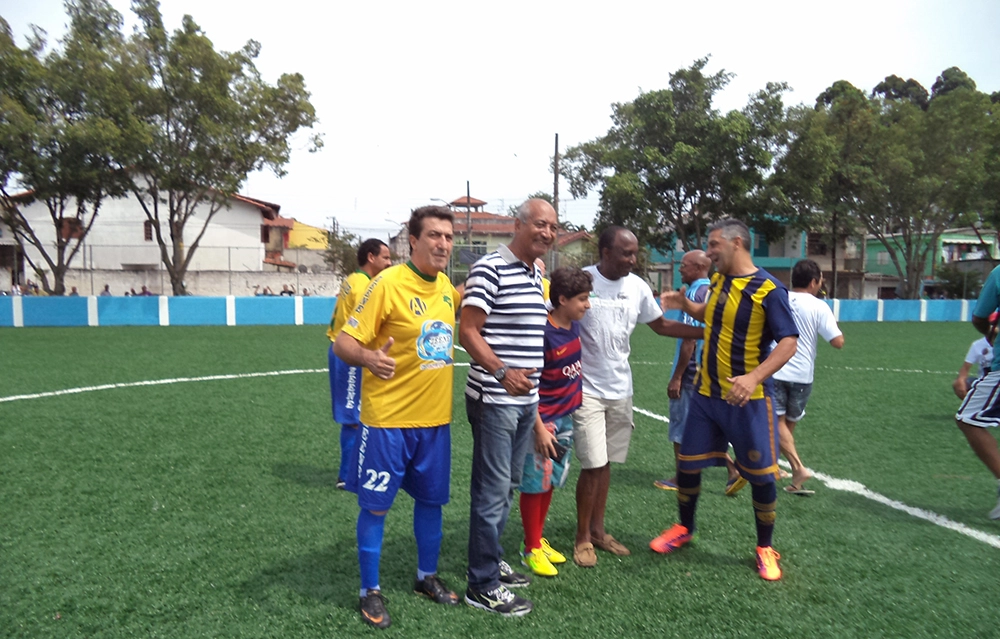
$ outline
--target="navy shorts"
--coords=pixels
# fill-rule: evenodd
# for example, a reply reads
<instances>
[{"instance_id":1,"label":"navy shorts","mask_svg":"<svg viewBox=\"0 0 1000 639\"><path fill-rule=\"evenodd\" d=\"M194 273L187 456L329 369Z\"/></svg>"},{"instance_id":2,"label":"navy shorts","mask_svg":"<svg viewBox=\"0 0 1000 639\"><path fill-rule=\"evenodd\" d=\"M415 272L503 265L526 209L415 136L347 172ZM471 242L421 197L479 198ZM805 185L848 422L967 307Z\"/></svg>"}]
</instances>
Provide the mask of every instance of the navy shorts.
<instances>
[{"instance_id":1,"label":"navy shorts","mask_svg":"<svg viewBox=\"0 0 1000 639\"><path fill-rule=\"evenodd\" d=\"M357 493L359 507L373 511L382 511L390 508L400 487L417 500L432 505L445 505L450 498L451 441L449 424L435 427L401 428L377 428L361 424L352 456L351 468L357 470L346 475L346 490Z\"/></svg>"},{"instance_id":2,"label":"navy shorts","mask_svg":"<svg viewBox=\"0 0 1000 639\"><path fill-rule=\"evenodd\" d=\"M332 343L328 354L329 366L329 373L333 419L338 423L343 425L360 423L361 381L362 371L360 367L350 366L334 354Z\"/></svg>"},{"instance_id":3,"label":"navy shorts","mask_svg":"<svg viewBox=\"0 0 1000 639\"><path fill-rule=\"evenodd\" d=\"M695 392L691 399L680 450L678 467L681 472L693 472L709 466L725 466L726 453L731 442L736 458L736 465L740 472L747 480L758 484L775 482L778 472L777 459L779 448L777 420L771 395L766 392L763 399L751 400L743 407L730 405L724 399L710 398Z\"/></svg>"},{"instance_id":4,"label":"navy shorts","mask_svg":"<svg viewBox=\"0 0 1000 639\"><path fill-rule=\"evenodd\" d=\"M811 392L812 384L804 384L773 379L775 409L778 416L784 415L787 421L798 422L805 416L805 408Z\"/></svg>"}]
</instances>

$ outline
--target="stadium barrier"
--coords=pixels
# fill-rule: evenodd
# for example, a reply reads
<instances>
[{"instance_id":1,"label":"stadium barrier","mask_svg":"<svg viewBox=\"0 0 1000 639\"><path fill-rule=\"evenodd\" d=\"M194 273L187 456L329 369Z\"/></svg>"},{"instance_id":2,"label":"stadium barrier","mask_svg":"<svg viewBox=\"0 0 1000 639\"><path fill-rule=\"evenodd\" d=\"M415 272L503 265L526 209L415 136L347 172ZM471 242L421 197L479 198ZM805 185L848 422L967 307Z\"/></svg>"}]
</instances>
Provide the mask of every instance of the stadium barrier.
<instances>
[{"instance_id":1,"label":"stadium barrier","mask_svg":"<svg viewBox=\"0 0 1000 639\"><path fill-rule=\"evenodd\" d=\"M336 297L173 297L163 296L141 297L38 297L0 296L0 327L136 326L281 325L324 325L329 323L336 301ZM925 322L970 321L975 300L827 300L839 322ZM679 311L666 311L667 319L679 319Z\"/></svg>"}]
</instances>

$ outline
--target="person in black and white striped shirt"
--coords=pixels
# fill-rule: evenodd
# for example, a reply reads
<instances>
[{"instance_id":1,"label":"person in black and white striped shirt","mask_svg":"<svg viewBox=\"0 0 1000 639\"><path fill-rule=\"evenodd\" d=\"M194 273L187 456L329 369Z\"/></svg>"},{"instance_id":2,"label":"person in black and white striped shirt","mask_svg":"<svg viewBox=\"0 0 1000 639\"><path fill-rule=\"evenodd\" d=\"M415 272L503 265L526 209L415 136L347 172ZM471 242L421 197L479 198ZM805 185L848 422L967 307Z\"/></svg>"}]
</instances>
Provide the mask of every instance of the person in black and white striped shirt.
<instances>
[{"instance_id":1,"label":"person in black and white striped shirt","mask_svg":"<svg viewBox=\"0 0 1000 639\"><path fill-rule=\"evenodd\" d=\"M531 612L533 603L510 592L507 588L529 585L529 577L513 571L503 559L499 540L509 515L514 488L519 485L537 411L537 387L544 361L544 328L547 321L541 274L533 262L551 249L558 231L557 214L546 200L530 199L518 208L513 241L478 260L472 267L463 296L459 341L472 358L466 390L466 407L474 438L471 489L468 588L465 598L468 605L509 616L522 616Z\"/></svg>"}]
</instances>

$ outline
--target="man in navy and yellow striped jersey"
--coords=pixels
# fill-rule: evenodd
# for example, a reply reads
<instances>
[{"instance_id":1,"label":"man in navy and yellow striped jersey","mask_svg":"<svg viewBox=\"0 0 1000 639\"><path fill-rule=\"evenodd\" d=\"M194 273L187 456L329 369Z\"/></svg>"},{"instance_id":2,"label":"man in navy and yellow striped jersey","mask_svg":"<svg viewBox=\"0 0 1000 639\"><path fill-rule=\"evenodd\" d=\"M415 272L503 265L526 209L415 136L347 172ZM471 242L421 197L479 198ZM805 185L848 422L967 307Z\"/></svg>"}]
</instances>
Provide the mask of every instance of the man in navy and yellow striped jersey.
<instances>
[{"instance_id":1,"label":"man in navy and yellow striped jersey","mask_svg":"<svg viewBox=\"0 0 1000 639\"><path fill-rule=\"evenodd\" d=\"M740 221L725 218L709 227L707 255L716 266L707 302L697 305L681 292L664 293L662 300L669 307L681 310L705 324L704 345L697 392L692 399L678 461L678 499L680 522L649 543L652 550L662 553L670 553L696 538L695 515L703 467L725 464L728 443L733 443L738 471L751 483L757 536L757 562L759 574L766 580L779 580L781 572L772 543L776 506L776 482L778 472L779 430L773 402L770 377L796 353L798 331L790 308L786 287L752 261L749 229ZM772 341L777 343L773 350L769 349Z\"/></svg>"}]
</instances>

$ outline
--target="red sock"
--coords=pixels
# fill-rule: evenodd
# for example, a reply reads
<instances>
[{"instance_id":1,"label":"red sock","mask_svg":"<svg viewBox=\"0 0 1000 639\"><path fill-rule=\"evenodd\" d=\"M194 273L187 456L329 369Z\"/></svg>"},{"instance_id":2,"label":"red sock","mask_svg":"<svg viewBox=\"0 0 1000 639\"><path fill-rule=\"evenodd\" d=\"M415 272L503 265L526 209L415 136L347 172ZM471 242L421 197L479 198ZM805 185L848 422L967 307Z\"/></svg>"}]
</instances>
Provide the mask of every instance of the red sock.
<instances>
[{"instance_id":1,"label":"red sock","mask_svg":"<svg viewBox=\"0 0 1000 639\"><path fill-rule=\"evenodd\" d=\"M525 536L524 541L526 551L541 547L541 541L544 525L552 498L552 489L544 493L536 494L520 493L520 509Z\"/></svg>"}]
</instances>

